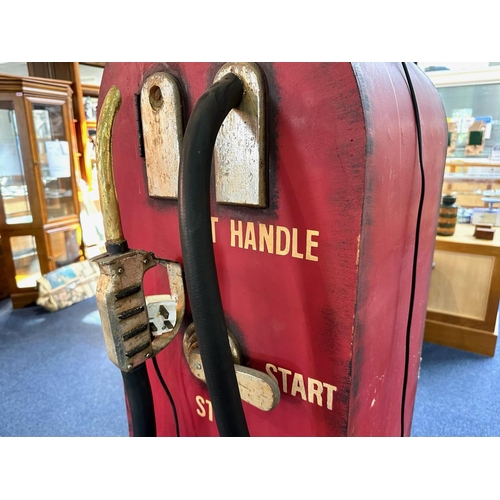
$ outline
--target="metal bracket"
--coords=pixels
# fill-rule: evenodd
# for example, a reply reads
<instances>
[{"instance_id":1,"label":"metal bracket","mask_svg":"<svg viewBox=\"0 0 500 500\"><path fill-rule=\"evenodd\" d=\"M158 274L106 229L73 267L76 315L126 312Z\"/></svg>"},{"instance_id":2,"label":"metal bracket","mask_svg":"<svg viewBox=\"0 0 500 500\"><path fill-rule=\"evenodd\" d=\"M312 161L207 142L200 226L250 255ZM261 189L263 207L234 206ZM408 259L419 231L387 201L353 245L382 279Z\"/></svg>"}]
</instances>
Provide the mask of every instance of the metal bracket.
<instances>
[{"instance_id":1,"label":"metal bracket","mask_svg":"<svg viewBox=\"0 0 500 500\"><path fill-rule=\"evenodd\" d=\"M171 74L160 72L152 75L146 79L141 90L140 99L140 105L149 196L176 199L178 195L178 178L181 144L183 135L181 105L181 97L176 79Z\"/></svg>"},{"instance_id":2,"label":"metal bracket","mask_svg":"<svg viewBox=\"0 0 500 500\"><path fill-rule=\"evenodd\" d=\"M216 199L218 203L244 205L262 207L267 207L267 162L265 142L265 84L259 67L253 63L227 63L216 74L214 82L218 81L228 73L233 73L240 78L244 86L244 93L240 105L229 113L222 125L216 140L214 151L214 167L216 183Z\"/></svg>"}]
</instances>

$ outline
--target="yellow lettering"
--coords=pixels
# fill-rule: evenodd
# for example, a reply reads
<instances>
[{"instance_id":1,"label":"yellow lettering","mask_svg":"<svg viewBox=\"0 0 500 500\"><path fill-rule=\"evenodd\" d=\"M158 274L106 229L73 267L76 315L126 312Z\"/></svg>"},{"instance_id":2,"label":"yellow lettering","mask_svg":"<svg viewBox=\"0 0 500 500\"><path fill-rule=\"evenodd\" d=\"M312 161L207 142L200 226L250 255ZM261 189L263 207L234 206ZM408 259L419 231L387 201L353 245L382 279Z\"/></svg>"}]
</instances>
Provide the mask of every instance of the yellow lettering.
<instances>
[{"instance_id":1,"label":"yellow lettering","mask_svg":"<svg viewBox=\"0 0 500 500\"><path fill-rule=\"evenodd\" d=\"M268 375L270 376L278 383L277 379L276 378L271 371L272 371L275 373L277 373L277 369L273 364L269 363L267 363L265 369Z\"/></svg>"},{"instance_id":2,"label":"yellow lettering","mask_svg":"<svg viewBox=\"0 0 500 500\"><path fill-rule=\"evenodd\" d=\"M244 248L247 249L251 246L253 250L256 250L256 242L254 224L253 222L248 222L246 228L245 241Z\"/></svg>"},{"instance_id":3,"label":"yellow lettering","mask_svg":"<svg viewBox=\"0 0 500 500\"><path fill-rule=\"evenodd\" d=\"M259 251L264 253L264 242L268 253L272 254L274 251L274 228L272 224L268 227L264 224L259 224Z\"/></svg>"},{"instance_id":4,"label":"yellow lettering","mask_svg":"<svg viewBox=\"0 0 500 500\"><path fill-rule=\"evenodd\" d=\"M282 380L283 392L286 393L287 393L287 380L286 376L291 374L292 372L289 370L283 369L285 368L278 367L278 369L282 374Z\"/></svg>"},{"instance_id":5,"label":"yellow lettering","mask_svg":"<svg viewBox=\"0 0 500 500\"><path fill-rule=\"evenodd\" d=\"M318 257L313 255L312 256L311 249L314 247L318 247L318 242L312 240L313 235L314 236L319 236L319 231L311 230L307 230L306 233L306 260L314 261L318 261Z\"/></svg>"},{"instance_id":6,"label":"yellow lettering","mask_svg":"<svg viewBox=\"0 0 500 500\"><path fill-rule=\"evenodd\" d=\"M204 398L198 395L197 397L196 395L196 402L198 406L198 407L196 410L197 414L201 417L205 417L206 416L206 412L204 406L203 407L204 399Z\"/></svg>"},{"instance_id":7,"label":"yellow lettering","mask_svg":"<svg viewBox=\"0 0 500 500\"><path fill-rule=\"evenodd\" d=\"M323 382L323 386L327 389L327 408L332 411L333 395L333 391L337 391L337 387Z\"/></svg>"},{"instance_id":8,"label":"yellow lettering","mask_svg":"<svg viewBox=\"0 0 500 500\"><path fill-rule=\"evenodd\" d=\"M211 223L212 237L213 243L216 243L216 236L215 225L217 221L218 223L218 217L211 217Z\"/></svg>"},{"instance_id":9,"label":"yellow lettering","mask_svg":"<svg viewBox=\"0 0 500 500\"><path fill-rule=\"evenodd\" d=\"M239 248L243 248L243 235L242 222L237 220L238 224L238 228L236 231L235 225L235 221L231 219L231 246L234 247L236 246L236 237L238 237L238 246Z\"/></svg>"},{"instance_id":10,"label":"yellow lettering","mask_svg":"<svg viewBox=\"0 0 500 500\"><path fill-rule=\"evenodd\" d=\"M292 232L292 257L303 259L303 254L298 252L297 248L298 246L298 229L293 227Z\"/></svg>"},{"instance_id":11,"label":"yellow lettering","mask_svg":"<svg viewBox=\"0 0 500 500\"><path fill-rule=\"evenodd\" d=\"M291 395L294 396L299 392L300 393L303 400L306 400L306 396L303 377L301 374L295 372L292 384Z\"/></svg>"},{"instance_id":12,"label":"yellow lettering","mask_svg":"<svg viewBox=\"0 0 500 500\"><path fill-rule=\"evenodd\" d=\"M314 403L314 395L316 398L316 402L318 406L322 407L322 396L323 386L321 382L312 378L308 378L308 400L310 403Z\"/></svg>"},{"instance_id":13,"label":"yellow lettering","mask_svg":"<svg viewBox=\"0 0 500 500\"><path fill-rule=\"evenodd\" d=\"M305 248L302 252L303 245L302 240L299 242L301 235L299 228L288 228L284 226L276 226L259 223L257 229L254 222L245 222L238 220L230 220L231 238L231 246L247 249L257 250L261 252L283 256L291 254L292 258L305 259L311 261L319 261L318 256L313 254L314 249L318 247L319 243L316 238L320 235L318 230L305 230ZM212 237L214 244L216 241L216 224L218 221L218 217L212 217Z\"/></svg>"},{"instance_id":14,"label":"yellow lettering","mask_svg":"<svg viewBox=\"0 0 500 500\"><path fill-rule=\"evenodd\" d=\"M290 231L286 227L280 226L276 226L276 255L287 255L290 250ZM283 248L282 245L282 234L285 236L283 240Z\"/></svg>"},{"instance_id":15,"label":"yellow lettering","mask_svg":"<svg viewBox=\"0 0 500 500\"><path fill-rule=\"evenodd\" d=\"M332 410L333 406L333 393L337 391L337 387L333 385L325 383L313 378L307 377L307 386L303 375L269 363L265 366L266 373L278 383L279 383L275 375L279 371L282 375L282 393L290 393L291 396L299 396L304 400L323 408L323 394L325 388L326 390L326 406L328 410ZM292 376L290 391L288 391L289 387L288 375Z\"/></svg>"},{"instance_id":16,"label":"yellow lettering","mask_svg":"<svg viewBox=\"0 0 500 500\"><path fill-rule=\"evenodd\" d=\"M209 421L213 421L213 415L211 401L207 399L205 401L207 405L209 410L208 415Z\"/></svg>"}]
</instances>

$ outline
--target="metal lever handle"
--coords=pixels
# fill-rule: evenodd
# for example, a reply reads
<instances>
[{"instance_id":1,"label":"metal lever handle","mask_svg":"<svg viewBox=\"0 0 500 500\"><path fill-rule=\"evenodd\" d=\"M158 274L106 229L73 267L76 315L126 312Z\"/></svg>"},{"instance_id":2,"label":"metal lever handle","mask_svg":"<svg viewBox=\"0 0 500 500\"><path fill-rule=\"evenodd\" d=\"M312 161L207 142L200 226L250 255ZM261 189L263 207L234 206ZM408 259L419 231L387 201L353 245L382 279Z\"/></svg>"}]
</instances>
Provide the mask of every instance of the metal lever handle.
<instances>
[{"instance_id":1,"label":"metal lever handle","mask_svg":"<svg viewBox=\"0 0 500 500\"><path fill-rule=\"evenodd\" d=\"M273 379L265 373L251 368L234 364L241 399L244 401L263 411L269 411L275 408L279 402L280 396L279 389ZM192 373L200 380L206 383L205 374L199 350L193 350L189 358L189 365Z\"/></svg>"},{"instance_id":2,"label":"metal lever handle","mask_svg":"<svg viewBox=\"0 0 500 500\"><path fill-rule=\"evenodd\" d=\"M228 340L241 399L261 410L266 411L273 410L279 402L280 398L280 390L275 380L267 374L258 370L241 365L241 350L239 345L234 336L228 330L227 334ZM194 324L192 323L187 328L184 334L183 343L183 349L185 358L193 375L200 380L206 383L206 378L200 353Z\"/></svg>"}]
</instances>

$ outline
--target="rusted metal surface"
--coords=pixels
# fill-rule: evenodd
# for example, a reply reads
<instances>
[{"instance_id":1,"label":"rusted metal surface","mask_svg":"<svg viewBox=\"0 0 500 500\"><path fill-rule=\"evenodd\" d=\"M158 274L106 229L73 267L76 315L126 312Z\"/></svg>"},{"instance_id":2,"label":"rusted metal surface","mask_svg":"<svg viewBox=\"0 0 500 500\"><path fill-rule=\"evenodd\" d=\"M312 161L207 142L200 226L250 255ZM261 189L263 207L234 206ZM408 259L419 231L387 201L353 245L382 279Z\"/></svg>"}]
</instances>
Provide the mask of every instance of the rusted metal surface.
<instances>
[{"instance_id":1,"label":"rusted metal surface","mask_svg":"<svg viewBox=\"0 0 500 500\"><path fill-rule=\"evenodd\" d=\"M147 78L141 90L140 105L145 154L146 170L148 182L148 194L153 197L177 198L178 186L178 176L180 156L180 150L183 133L182 124L182 113L181 100L177 82L173 76L164 72L158 72Z\"/></svg>"},{"instance_id":2,"label":"rusted metal surface","mask_svg":"<svg viewBox=\"0 0 500 500\"><path fill-rule=\"evenodd\" d=\"M112 362L122 370L126 372L142 363L153 354L148 317L144 293L142 286L142 279L145 271L157 264L150 253L143 251L132 251L122 255L112 256L105 256L95 259L100 268L101 273L96 290L96 298L105 340L108 355Z\"/></svg>"},{"instance_id":3,"label":"rusted metal surface","mask_svg":"<svg viewBox=\"0 0 500 500\"><path fill-rule=\"evenodd\" d=\"M123 371L129 371L166 347L173 339L179 330L184 315L185 301L181 267L177 263L156 259L151 253L140 250L133 250L123 254L112 256L106 255L97 257L95 261L99 266L101 272L96 291L96 298L101 320L108 355L112 362ZM167 281L170 285L171 293L166 300L164 295L149 297L147 303L142 284L144 273L158 264L164 266L167 271ZM167 299L175 302L175 324L158 335L152 335L149 312L153 305L164 306Z\"/></svg>"},{"instance_id":4,"label":"rusted metal surface","mask_svg":"<svg viewBox=\"0 0 500 500\"><path fill-rule=\"evenodd\" d=\"M238 76L243 83L244 92L240 105L229 113L221 126L214 149L214 165L216 184L216 202L223 203L265 207L267 202L267 173L265 130L265 88L259 67L251 63L230 63L225 65L217 72L214 81L218 81L228 73L233 73Z\"/></svg>"}]
</instances>

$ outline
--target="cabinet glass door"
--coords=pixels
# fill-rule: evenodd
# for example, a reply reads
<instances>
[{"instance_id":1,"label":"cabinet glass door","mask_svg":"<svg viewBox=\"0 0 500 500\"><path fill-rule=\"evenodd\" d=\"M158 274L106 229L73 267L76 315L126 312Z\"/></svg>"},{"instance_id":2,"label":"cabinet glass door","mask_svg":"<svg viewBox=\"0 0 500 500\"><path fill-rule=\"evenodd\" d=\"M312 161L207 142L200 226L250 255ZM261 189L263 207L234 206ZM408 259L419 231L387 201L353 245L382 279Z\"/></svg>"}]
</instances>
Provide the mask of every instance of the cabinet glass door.
<instances>
[{"instance_id":1,"label":"cabinet glass door","mask_svg":"<svg viewBox=\"0 0 500 500\"><path fill-rule=\"evenodd\" d=\"M80 245L77 228L71 228L69 229L65 229L54 232L48 233L52 255L52 260L57 268L80 261Z\"/></svg>"},{"instance_id":2,"label":"cabinet glass door","mask_svg":"<svg viewBox=\"0 0 500 500\"><path fill-rule=\"evenodd\" d=\"M467 157L488 158L494 152L493 148L500 144L500 93L500 83L493 84L481 84L441 87L437 89L443 103L448 119L449 138L448 157L461 158ZM489 173L485 171L480 173Z\"/></svg>"},{"instance_id":3,"label":"cabinet glass door","mask_svg":"<svg viewBox=\"0 0 500 500\"><path fill-rule=\"evenodd\" d=\"M76 214L76 208L74 202L71 178L71 148L66 138L62 105L33 103L33 119L38 151L48 221Z\"/></svg>"},{"instance_id":4,"label":"cabinet glass door","mask_svg":"<svg viewBox=\"0 0 500 500\"><path fill-rule=\"evenodd\" d=\"M14 236L10 238L10 243L16 272L15 277L16 283L18 288L25 288L36 287L36 282L37 278L41 277L41 273L35 237L31 235L25 235L21 236Z\"/></svg>"},{"instance_id":5,"label":"cabinet glass door","mask_svg":"<svg viewBox=\"0 0 500 500\"><path fill-rule=\"evenodd\" d=\"M33 222L28 196L27 187L18 131L13 101L0 101L0 182L1 196L7 224L16 224L29 223Z\"/></svg>"}]
</instances>

